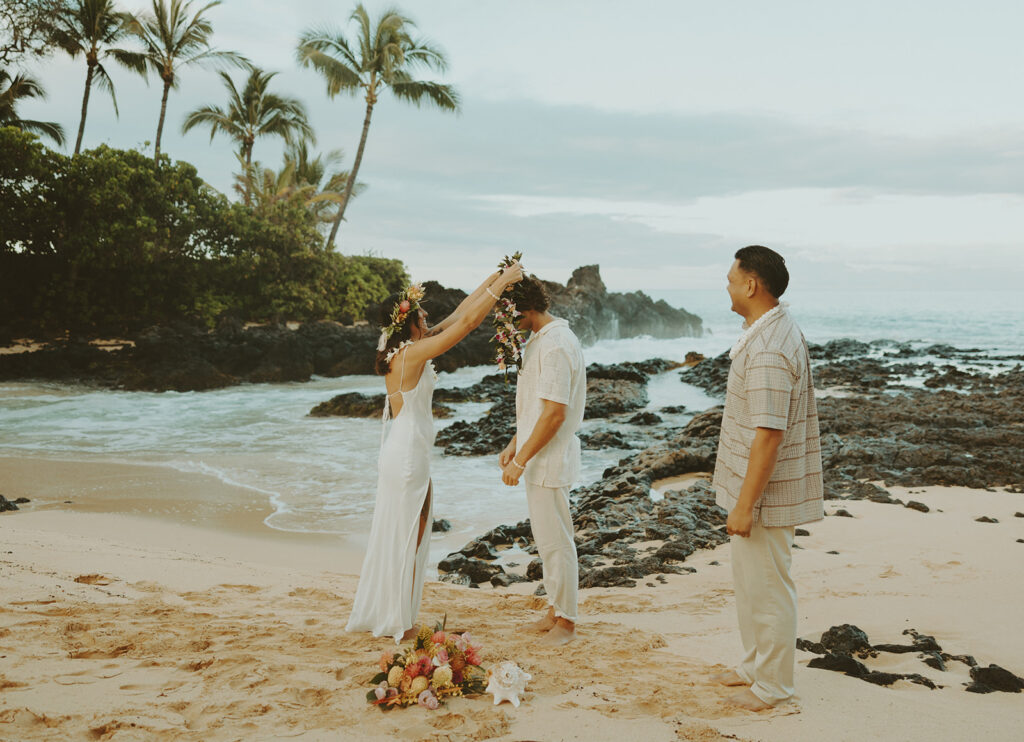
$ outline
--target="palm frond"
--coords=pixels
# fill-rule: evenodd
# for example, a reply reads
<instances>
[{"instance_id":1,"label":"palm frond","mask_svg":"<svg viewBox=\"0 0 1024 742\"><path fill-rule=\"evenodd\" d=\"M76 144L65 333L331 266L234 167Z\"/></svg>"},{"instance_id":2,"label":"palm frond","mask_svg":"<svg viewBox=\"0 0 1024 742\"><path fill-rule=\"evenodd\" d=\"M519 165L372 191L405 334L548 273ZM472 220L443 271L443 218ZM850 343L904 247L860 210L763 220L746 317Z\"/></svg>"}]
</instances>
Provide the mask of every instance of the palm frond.
<instances>
[{"instance_id":1,"label":"palm frond","mask_svg":"<svg viewBox=\"0 0 1024 742\"><path fill-rule=\"evenodd\" d=\"M441 110L459 112L461 104L460 97L456 89L451 85L425 81L406 80L393 82L390 87L395 97L420 107L426 100Z\"/></svg>"}]
</instances>

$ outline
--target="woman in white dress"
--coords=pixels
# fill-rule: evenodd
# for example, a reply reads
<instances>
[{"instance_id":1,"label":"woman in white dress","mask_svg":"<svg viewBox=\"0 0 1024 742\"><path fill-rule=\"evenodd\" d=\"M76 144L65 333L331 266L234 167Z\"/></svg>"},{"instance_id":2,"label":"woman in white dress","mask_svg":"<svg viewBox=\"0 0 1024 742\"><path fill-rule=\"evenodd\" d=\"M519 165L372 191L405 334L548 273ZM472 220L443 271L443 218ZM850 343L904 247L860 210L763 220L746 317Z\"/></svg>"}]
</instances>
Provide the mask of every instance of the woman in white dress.
<instances>
[{"instance_id":1,"label":"woman in white dress","mask_svg":"<svg viewBox=\"0 0 1024 742\"><path fill-rule=\"evenodd\" d=\"M387 394L378 470L378 487L368 545L352 610L345 631L371 631L374 636L392 636L398 643L416 634L414 626L422 595L432 518L432 486L429 466L434 440L432 399L435 377L431 360L451 349L483 321L503 291L523 278L518 263L488 277L451 315L432 328L426 326L427 313L418 305L424 294L421 287L413 286L385 302L386 312L376 362L376 373L384 375Z\"/></svg>"}]
</instances>

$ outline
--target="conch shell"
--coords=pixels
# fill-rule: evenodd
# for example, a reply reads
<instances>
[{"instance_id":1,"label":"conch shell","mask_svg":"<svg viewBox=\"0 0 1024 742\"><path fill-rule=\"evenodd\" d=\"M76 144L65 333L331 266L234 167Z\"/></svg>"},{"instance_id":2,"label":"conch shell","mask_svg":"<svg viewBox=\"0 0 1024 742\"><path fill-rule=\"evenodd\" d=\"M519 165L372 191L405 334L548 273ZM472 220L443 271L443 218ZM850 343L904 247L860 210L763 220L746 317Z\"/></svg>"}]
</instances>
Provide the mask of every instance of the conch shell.
<instances>
[{"instance_id":1,"label":"conch shell","mask_svg":"<svg viewBox=\"0 0 1024 742\"><path fill-rule=\"evenodd\" d=\"M494 695L494 706L506 700L510 701L517 709L520 704L520 697L525 691L526 683L533 678L514 662L506 660L491 668L488 672L488 684L485 691Z\"/></svg>"}]
</instances>

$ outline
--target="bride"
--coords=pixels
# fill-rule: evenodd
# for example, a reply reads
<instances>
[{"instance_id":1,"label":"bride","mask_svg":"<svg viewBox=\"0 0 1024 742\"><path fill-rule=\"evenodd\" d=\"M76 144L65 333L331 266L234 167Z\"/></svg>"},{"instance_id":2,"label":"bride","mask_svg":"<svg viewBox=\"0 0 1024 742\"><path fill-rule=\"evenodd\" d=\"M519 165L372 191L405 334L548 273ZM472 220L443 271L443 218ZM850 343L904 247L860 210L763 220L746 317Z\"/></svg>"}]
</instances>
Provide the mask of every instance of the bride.
<instances>
[{"instance_id":1,"label":"bride","mask_svg":"<svg viewBox=\"0 0 1024 742\"><path fill-rule=\"evenodd\" d=\"M432 487L429 464L434 441L432 398L435 380L432 360L455 346L484 320L503 291L523 278L518 262L509 267L488 277L451 315L429 330L426 325L427 313L419 306L424 297L422 288L416 284L389 298L383 306L382 331L375 364L376 373L385 377L384 427L379 459L377 495L368 544L353 608L345 631L371 631L374 636L392 636L398 643L416 635L414 625L422 595L432 519Z\"/></svg>"}]
</instances>

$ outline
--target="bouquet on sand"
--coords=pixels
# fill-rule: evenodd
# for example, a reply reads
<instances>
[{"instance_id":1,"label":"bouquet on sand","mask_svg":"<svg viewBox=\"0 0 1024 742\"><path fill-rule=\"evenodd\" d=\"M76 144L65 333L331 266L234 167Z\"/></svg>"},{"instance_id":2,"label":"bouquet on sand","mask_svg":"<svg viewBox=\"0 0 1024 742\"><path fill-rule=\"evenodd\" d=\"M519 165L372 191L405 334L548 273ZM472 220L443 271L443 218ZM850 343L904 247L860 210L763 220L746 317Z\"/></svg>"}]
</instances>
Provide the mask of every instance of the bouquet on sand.
<instances>
[{"instance_id":1,"label":"bouquet on sand","mask_svg":"<svg viewBox=\"0 0 1024 742\"><path fill-rule=\"evenodd\" d=\"M460 633L446 632L442 621L432 629L424 626L407 649L384 652L379 661L380 673L370 681L376 686L367 695L367 700L385 711L397 706L405 707L417 704L430 709L437 709L446 697L485 693L487 677L481 666L480 645L476 644L468 632Z\"/></svg>"}]
</instances>

